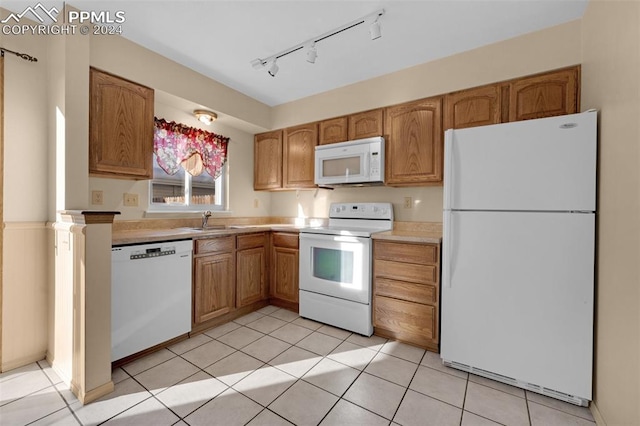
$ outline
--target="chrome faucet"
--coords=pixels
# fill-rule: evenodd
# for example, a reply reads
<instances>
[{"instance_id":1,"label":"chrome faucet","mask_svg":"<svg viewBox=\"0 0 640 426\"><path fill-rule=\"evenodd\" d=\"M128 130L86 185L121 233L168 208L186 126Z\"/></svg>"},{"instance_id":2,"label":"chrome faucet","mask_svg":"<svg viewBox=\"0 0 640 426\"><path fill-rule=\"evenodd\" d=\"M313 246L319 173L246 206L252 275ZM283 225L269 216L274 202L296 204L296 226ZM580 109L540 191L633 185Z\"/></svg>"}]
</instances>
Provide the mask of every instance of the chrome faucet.
<instances>
[{"instance_id":1,"label":"chrome faucet","mask_svg":"<svg viewBox=\"0 0 640 426\"><path fill-rule=\"evenodd\" d=\"M208 210L202 213L202 228L204 229L206 228L208 223L208 219L212 216L212 212Z\"/></svg>"}]
</instances>

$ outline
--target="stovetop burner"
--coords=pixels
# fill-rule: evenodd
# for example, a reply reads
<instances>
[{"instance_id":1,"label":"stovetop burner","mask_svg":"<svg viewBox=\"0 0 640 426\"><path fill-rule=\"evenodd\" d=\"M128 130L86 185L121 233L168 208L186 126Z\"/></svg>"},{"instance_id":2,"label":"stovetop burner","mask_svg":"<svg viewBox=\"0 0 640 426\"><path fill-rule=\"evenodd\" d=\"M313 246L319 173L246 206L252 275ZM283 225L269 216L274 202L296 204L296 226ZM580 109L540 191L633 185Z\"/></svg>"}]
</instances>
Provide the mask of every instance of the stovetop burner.
<instances>
[{"instance_id":1,"label":"stovetop burner","mask_svg":"<svg viewBox=\"0 0 640 426\"><path fill-rule=\"evenodd\" d=\"M372 233L393 229L393 209L391 203L332 203L330 209L328 226L306 228L299 231L302 233L308 233L332 235L338 235L362 237L370 237Z\"/></svg>"}]
</instances>

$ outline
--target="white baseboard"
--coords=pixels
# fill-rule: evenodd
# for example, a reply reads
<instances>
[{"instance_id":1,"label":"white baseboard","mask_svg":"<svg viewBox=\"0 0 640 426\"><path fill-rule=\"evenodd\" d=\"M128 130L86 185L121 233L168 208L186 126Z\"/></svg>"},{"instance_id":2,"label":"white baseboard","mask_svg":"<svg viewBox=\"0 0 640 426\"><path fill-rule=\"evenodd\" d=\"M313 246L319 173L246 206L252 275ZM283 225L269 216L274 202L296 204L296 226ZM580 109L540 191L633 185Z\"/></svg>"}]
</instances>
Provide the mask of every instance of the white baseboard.
<instances>
[{"instance_id":1,"label":"white baseboard","mask_svg":"<svg viewBox=\"0 0 640 426\"><path fill-rule=\"evenodd\" d=\"M593 400L590 404L590 410L593 416L597 426L606 426L606 423L597 406L595 402Z\"/></svg>"}]
</instances>

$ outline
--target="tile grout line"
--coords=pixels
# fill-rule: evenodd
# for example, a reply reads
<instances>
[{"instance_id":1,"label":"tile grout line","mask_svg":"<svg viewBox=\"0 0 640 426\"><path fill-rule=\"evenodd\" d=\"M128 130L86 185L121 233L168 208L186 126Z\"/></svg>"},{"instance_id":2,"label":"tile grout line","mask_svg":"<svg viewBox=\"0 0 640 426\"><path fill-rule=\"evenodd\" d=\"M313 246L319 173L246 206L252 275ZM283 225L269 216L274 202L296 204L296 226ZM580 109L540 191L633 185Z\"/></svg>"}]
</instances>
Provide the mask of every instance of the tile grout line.
<instances>
[{"instance_id":1,"label":"tile grout line","mask_svg":"<svg viewBox=\"0 0 640 426\"><path fill-rule=\"evenodd\" d=\"M261 414L265 411L267 411L279 417L289 424L293 424L292 422L275 412L266 407L262 407L264 408L259 412L247 422L244 424L245 426L252 422L255 419Z\"/></svg>"},{"instance_id":2,"label":"tile grout line","mask_svg":"<svg viewBox=\"0 0 640 426\"><path fill-rule=\"evenodd\" d=\"M368 409L357 404L344 398L344 397L349 390L353 385L365 372L365 370L378 353L380 353L380 349L384 346L384 342L381 347L376 351L376 355L373 356L370 361L366 364L355 378L347 388L339 397L338 399L327 412L322 418L319 423L321 423L326 417L333 409L338 403L339 401L344 399L346 402L350 403L359 407L378 416L387 420L385 417ZM354 368L336 360L329 358L331 360L338 363L346 366L350 368ZM365 348L370 349L370 347L361 346L362 348ZM343 342L345 342L347 338L354 334L355 333L352 333L351 335L346 338ZM389 420L390 424L393 420ZM332 393L325 390L325 392ZM352 343L358 346L360 346L354 343ZM326 356L322 358L325 358L329 355ZM309 384L313 385L312 383ZM388 341L388 339L385 340Z\"/></svg>"},{"instance_id":3,"label":"tile grout line","mask_svg":"<svg viewBox=\"0 0 640 426\"><path fill-rule=\"evenodd\" d=\"M526 390L524 391L525 399L525 403L527 411L527 416L529 423L530 426L532 425L531 415L529 407L529 401L528 399Z\"/></svg>"},{"instance_id":4,"label":"tile grout line","mask_svg":"<svg viewBox=\"0 0 640 426\"><path fill-rule=\"evenodd\" d=\"M462 422L464 415L468 390L469 380L469 376L467 373L467 379L465 385L465 389L463 399L462 409L460 421L460 426L462 426Z\"/></svg>"},{"instance_id":5,"label":"tile grout line","mask_svg":"<svg viewBox=\"0 0 640 426\"><path fill-rule=\"evenodd\" d=\"M414 379L419 369L420 365L418 362L418 366L415 370L413 374L411 379L405 388L405 390L399 403L390 420L392 422L393 422L410 388L410 386ZM426 351L421 358L420 361L422 361L426 355Z\"/></svg>"},{"instance_id":6,"label":"tile grout line","mask_svg":"<svg viewBox=\"0 0 640 426\"><path fill-rule=\"evenodd\" d=\"M78 423L80 426L82 423L79 419L74 411L66 399L58 389L56 385L59 383L64 383L62 380L57 383L53 383L53 381L44 371L41 365L37 361L36 363L40 369L40 370L51 384L51 386L56 392L60 398L61 398L65 405L65 407L50 413L43 417L35 420L31 423L41 420L59 411L60 411L66 407ZM39 392L47 388L42 389L37 391L36 392ZM32 395L34 392L26 396Z\"/></svg>"}]
</instances>

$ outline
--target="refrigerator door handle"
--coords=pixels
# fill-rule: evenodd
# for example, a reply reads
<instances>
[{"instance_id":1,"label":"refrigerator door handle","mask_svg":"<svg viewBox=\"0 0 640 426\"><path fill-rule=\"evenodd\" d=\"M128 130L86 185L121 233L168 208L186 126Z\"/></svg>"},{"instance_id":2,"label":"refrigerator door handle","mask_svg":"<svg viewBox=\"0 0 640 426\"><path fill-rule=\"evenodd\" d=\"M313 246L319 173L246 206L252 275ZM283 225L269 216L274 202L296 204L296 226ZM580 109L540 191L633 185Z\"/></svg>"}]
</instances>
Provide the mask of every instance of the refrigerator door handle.
<instances>
[{"instance_id":1,"label":"refrigerator door handle","mask_svg":"<svg viewBox=\"0 0 640 426\"><path fill-rule=\"evenodd\" d=\"M452 212L449 210L444 210L443 219L443 240L444 252L442 268L442 285L445 287L451 288L451 270L452 260L451 258L453 254L452 245L453 240L451 223L452 219Z\"/></svg>"},{"instance_id":2,"label":"refrigerator door handle","mask_svg":"<svg viewBox=\"0 0 640 426\"><path fill-rule=\"evenodd\" d=\"M444 186L445 190L443 196L444 201L443 204L445 210L451 209L452 200L451 199L451 189L453 186L453 174L452 170L453 162L453 146L454 130L450 129L445 132L445 137L444 152L445 156L444 161Z\"/></svg>"}]
</instances>

